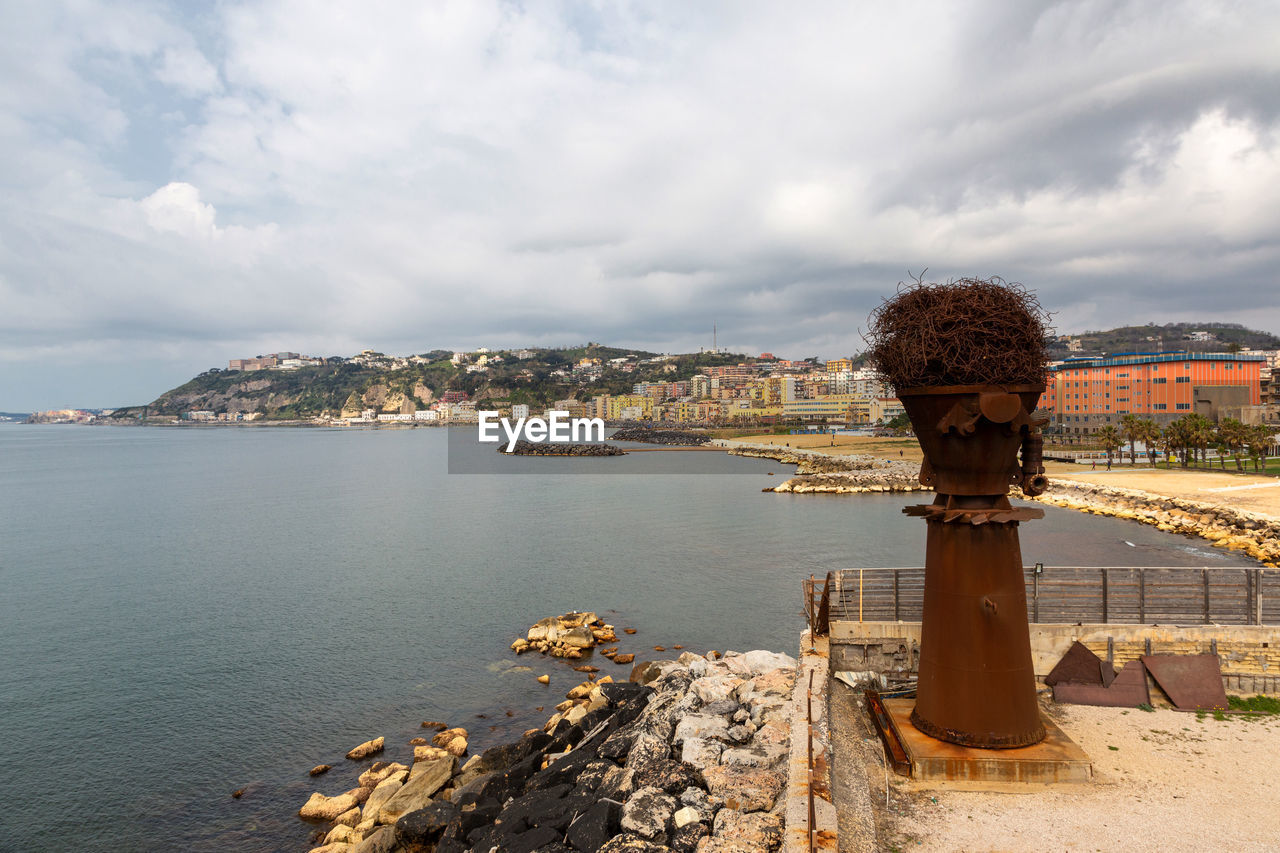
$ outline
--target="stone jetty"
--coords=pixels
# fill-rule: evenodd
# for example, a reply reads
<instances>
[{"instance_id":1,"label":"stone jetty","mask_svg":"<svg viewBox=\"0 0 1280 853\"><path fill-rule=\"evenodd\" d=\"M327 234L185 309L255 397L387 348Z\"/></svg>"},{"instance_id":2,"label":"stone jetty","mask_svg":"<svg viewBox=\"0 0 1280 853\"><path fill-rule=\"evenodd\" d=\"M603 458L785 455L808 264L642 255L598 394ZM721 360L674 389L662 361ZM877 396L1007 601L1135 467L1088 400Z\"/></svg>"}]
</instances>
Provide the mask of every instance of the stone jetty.
<instances>
[{"instance_id":1,"label":"stone jetty","mask_svg":"<svg viewBox=\"0 0 1280 853\"><path fill-rule=\"evenodd\" d=\"M626 455L626 451L615 446L604 444L548 442L532 442L522 439L517 441L510 453L516 455L541 456L584 456L597 457ZM507 444L500 444L497 452L506 453Z\"/></svg>"},{"instance_id":2,"label":"stone jetty","mask_svg":"<svg viewBox=\"0 0 1280 853\"><path fill-rule=\"evenodd\" d=\"M615 441L630 441L664 445L683 446L698 446L706 444L711 441L710 437L704 433L684 430L664 429L656 429L645 427L624 427L614 432L609 438Z\"/></svg>"},{"instance_id":3,"label":"stone jetty","mask_svg":"<svg viewBox=\"0 0 1280 853\"><path fill-rule=\"evenodd\" d=\"M1063 480L1052 480L1048 491L1033 500L1066 508L1150 524L1163 531L1193 535L1211 541L1215 546L1243 552L1270 568L1280 567L1280 519L1210 503L1167 497L1140 490Z\"/></svg>"},{"instance_id":4,"label":"stone jetty","mask_svg":"<svg viewBox=\"0 0 1280 853\"><path fill-rule=\"evenodd\" d=\"M927 491L933 490L919 483L919 463L882 459L865 454L831 455L816 451L768 444L751 444L721 441L716 443L727 448L731 455L772 459L797 466L797 475L776 486L761 490L768 492L805 494L810 493L838 494Z\"/></svg>"},{"instance_id":5,"label":"stone jetty","mask_svg":"<svg viewBox=\"0 0 1280 853\"><path fill-rule=\"evenodd\" d=\"M770 853L782 845L791 726L789 712L797 665L793 657L768 651L726 652L718 661L687 652L676 659L636 664L629 681L616 683L607 678L577 684L542 728L530 730L517 742L494 747L460 765L458 758L433 747L418 747L412 766L378 761L359 777L359 787L331 797L316 792L299 814L327 825L323 843L311 853L459 853L463 851L585 851L649 853Z\"/></svg>"}]
</instances>

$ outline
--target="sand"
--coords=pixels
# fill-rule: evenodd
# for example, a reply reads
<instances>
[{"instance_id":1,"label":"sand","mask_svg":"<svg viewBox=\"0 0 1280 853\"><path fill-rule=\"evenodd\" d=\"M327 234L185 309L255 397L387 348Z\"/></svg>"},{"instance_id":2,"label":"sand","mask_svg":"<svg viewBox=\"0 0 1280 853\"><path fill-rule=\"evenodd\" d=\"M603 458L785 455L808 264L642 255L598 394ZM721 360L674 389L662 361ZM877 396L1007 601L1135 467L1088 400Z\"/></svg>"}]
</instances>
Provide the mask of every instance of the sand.
<instances>
[{"instance_id":1,"label":"sand","mask_svg":"<svg viewBox=\"0 0 1280 853\"><path fill-rule=\"evenodd\" d=\"M891 809L884 813L883 777L870 773L870 791L882 816L880 846L884 850L953 851L1049 851L1053 850L1126 851L1272 851L1280 849L1280 739L1280 719L1274 716L1252 719L1229 715L1224 719L1164 709L1152 711L1052 705L1049 712L1094 761L1095 781L1086 785L1057 787L1021 794L926 790L906 779L892 782Z\"/></svg>"}]
</instances>

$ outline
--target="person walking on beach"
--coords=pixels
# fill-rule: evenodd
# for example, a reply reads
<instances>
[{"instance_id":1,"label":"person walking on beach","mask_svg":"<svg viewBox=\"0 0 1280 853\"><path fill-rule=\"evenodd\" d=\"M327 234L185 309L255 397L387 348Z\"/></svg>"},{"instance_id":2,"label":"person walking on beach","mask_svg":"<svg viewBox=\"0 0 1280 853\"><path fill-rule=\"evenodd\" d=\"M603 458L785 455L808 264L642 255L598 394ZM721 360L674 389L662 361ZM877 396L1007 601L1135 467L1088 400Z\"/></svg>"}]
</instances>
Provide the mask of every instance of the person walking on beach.
<instances>
[{"instance_id":1,"label":"person walking on beach","mask_svg":"<svg viewBox=\"0 0 1280 853\"><path fill-rule=\"evenodd\" d=\"M1092 470L1096 470L1096 460L1092 460L1091 464L1091 468Z\"/></svg>"}]
</instances>

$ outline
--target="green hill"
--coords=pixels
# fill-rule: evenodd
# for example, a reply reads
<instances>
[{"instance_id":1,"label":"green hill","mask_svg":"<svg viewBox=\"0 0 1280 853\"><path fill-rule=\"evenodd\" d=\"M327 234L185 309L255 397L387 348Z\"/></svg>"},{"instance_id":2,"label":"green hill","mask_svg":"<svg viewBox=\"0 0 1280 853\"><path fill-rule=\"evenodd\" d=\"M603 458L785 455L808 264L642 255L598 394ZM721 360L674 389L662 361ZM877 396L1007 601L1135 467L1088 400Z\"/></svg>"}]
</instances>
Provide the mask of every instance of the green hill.
<instances>
[{"instance_id":1,"label":"green hill","mask_svg":"<svg viewBox=\"0 0 1280 853\"><path fill-rule=\"evenodd\" d=\"M656 355L645 351L590 344L580 347L532 350L532 356L520 358L516 349L486 354L502 360L482 372L471 372L451 362L451 352L439 350L405 359L373 353L358 359L326 359L323 365L296 368L243 371L212 369L159 396L148 405L118 408L113 417L122 420L179 416L188 411L259 413L265 420L292 420L355 413L371 408L379 412L413 411L439 399L446 391L465 392L471 400L527 404L538 409L565 398L585 400L597 394L628 394L636 382L685 380L707 367L741 363L743 354L681 354L646 363ZM584 358L600 359L599 376L573 375L573 365ZM636 365L628 372L608 360L628 358Z\"/></svg>"},{"instance_id":2,"label":"green hill","mask_svg":"<svg viewBox=\"0 0 1280 853\"><path fill-rule=\"evenodd\" d=\"M1074 335L1060 335L1050 342L1049 351L1052 359L1111 355L1129 352L1229 352L1252 349L1280 349L1280 338L1268 332L1252 330L1239 324L1227 323L1170 323L1162 325L1125 326L1104 331L1089 331ZM1079 349L1073 350L1068 345L1073 340L1079 342Z\"/></svg>"}]
</instances>

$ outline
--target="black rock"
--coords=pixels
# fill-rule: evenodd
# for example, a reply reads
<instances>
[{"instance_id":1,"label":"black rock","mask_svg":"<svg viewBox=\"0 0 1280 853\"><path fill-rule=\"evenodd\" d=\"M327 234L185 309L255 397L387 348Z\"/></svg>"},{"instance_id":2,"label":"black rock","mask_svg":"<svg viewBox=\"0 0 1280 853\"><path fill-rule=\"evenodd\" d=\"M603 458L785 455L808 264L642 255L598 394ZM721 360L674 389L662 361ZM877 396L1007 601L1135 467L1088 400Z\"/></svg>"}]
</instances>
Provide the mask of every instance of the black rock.
<instances>
[{"instance_id":1,"label":"black rock","mask_svg":"<svg viewBox=\"0 0 1280 853\"><path fill-rule=\"evenodd\" d=\"M630 730L618 730L603 740L597 750L598 755L602 758L606 758L614 761L621 762L625 760L638 733Z\"/></svg>"},{"instance_id":2,"label":"black rock","mask_svg":"<svg viewBox=\"0 0 1280 853\"><path fill-rule=\"evenodd\" d=\"M589 751L581 751L575 750L564 756L556 759L544 769L530 778L526 787L530 790L564 784L576 784L577 777L593 762L597 760L596 756Z\"/></svg>"},{"instance_id":3,"label":"black rock","mask_svg":"<svg viewBox=\"0 0 1280 853\"><path fill-rule=\"evenodd\" d=\"M587 764L579 774L577 778L576 784L579 789L593 792L599 785L608 771L617 765L612 761L606 759L598 758Z\"/></svg>"},{"instance_id":4,"label":"black rock","mask_svg":"<svg viewBox=\"0 0 1280 853\"><path fill-rule=\"evenodd\" d=\"M522 824L528 826L538 826L540 816L550 814L561 807L563 798L573 788L572 784L560 784L541 788L535 788L517 798L502 811L500 817L503 825L513 825ZM565 819L566 825L568 821L567 815Z\"/></svg>"},{"instance_id":5,"label":"black rock","mask_svg":"<svg viewBox=\"0 0 1280 853\"><path fill-rule=\"evenodd\" d=\"M649 841L639 836L628 833L624 833L613 837L600 848L598 853L669 853L670 847Z\"/></svg>"},{"instance_id":6,"label":"black rock","mask_svg":"<svg viewBox=\"0 0 1280 853\"><path fill-rule=\"evenodd\" d=\"M669 794L678 795L690 787L706 788L706 784L701 774L689 764L669 759L659 759L654 761L645 763L635 768L634 781L636 788L651 787L658 788Z\"/></svg>"},{"instance_id":7,"label":"black rock","mask_svg":"<svg viewBox=\"0 0 1280 853\"><path fill-rule=\"evenodd\" d=\"M705 823L695 821L677 829L672 833L669 846L678 853L695 853L700 840L710 834L709 829Z\"/></svg>"},{"instance_id":8,"label":"black rock","mask_svg":"<svg viewBox=\"0 0 1280 853\"><path fill-rule=\"evenodd\" d=\"M499 745L484 751L474 769L483 772L505 770L517 762L537 752L543 751L553 738L549 735L540 731L521 738L515 743Z\"/></svg>"},{"instance_id":9,"label":"black rock","mask_svg":"<svg viewBox=\"0 0 1280 853\"><path fill-rule=\"evenodd\" d=\"M432 843L439 838L448 824L458 816L458 808L455 804L445 801L436 801L425 807L403 815L395 824L396 840L401 843L424 844Z\"/></svg>"},{"instance_id":10,"label":"black rock","mask_svg":"<svg viewBox=\"0 0 1280 853\"><path fill-rule=\"evenodd\" d=\"M619 823L622 804L612 800L603 799L596 802L574 820L567 829L565 840L573 849L587 853L592 853L600 848L619 831Z\"/></svg>"},{"instance_id":11,"label":"black rock","mask_svg":"<svg viewBox=\"0 0 1280 853\"><path fill-rule=\"evenodd\" d=\"M434 849L434 853L465 853L470 848L463 842L453 838L445 838L436 844Z\"/></svg>"},{"instance_id":12,"label":"black rock","mask_svg":"<svg viewBox=\"0 0 1280 853\"><path fill-rule=\"evenodd\" d=\"M505 836L501 843L501 848L504 853L532 853L536 850L540 850L551 844L561 842L562 834L558 831L548 827L540 826L518 834Z\"/></svg>"},{"instance_id":13,"label":"black rock","mask_svg":"<svg viewBox=\"0 0 1280 853\"><path fill-rule=\"evenodd\" d=\"M628 702L638 697L646 697L654 691L651 687L633 682L613 682L599 685L601 692L611 705L620 705Z\"/></svg>"}]
</instances>

